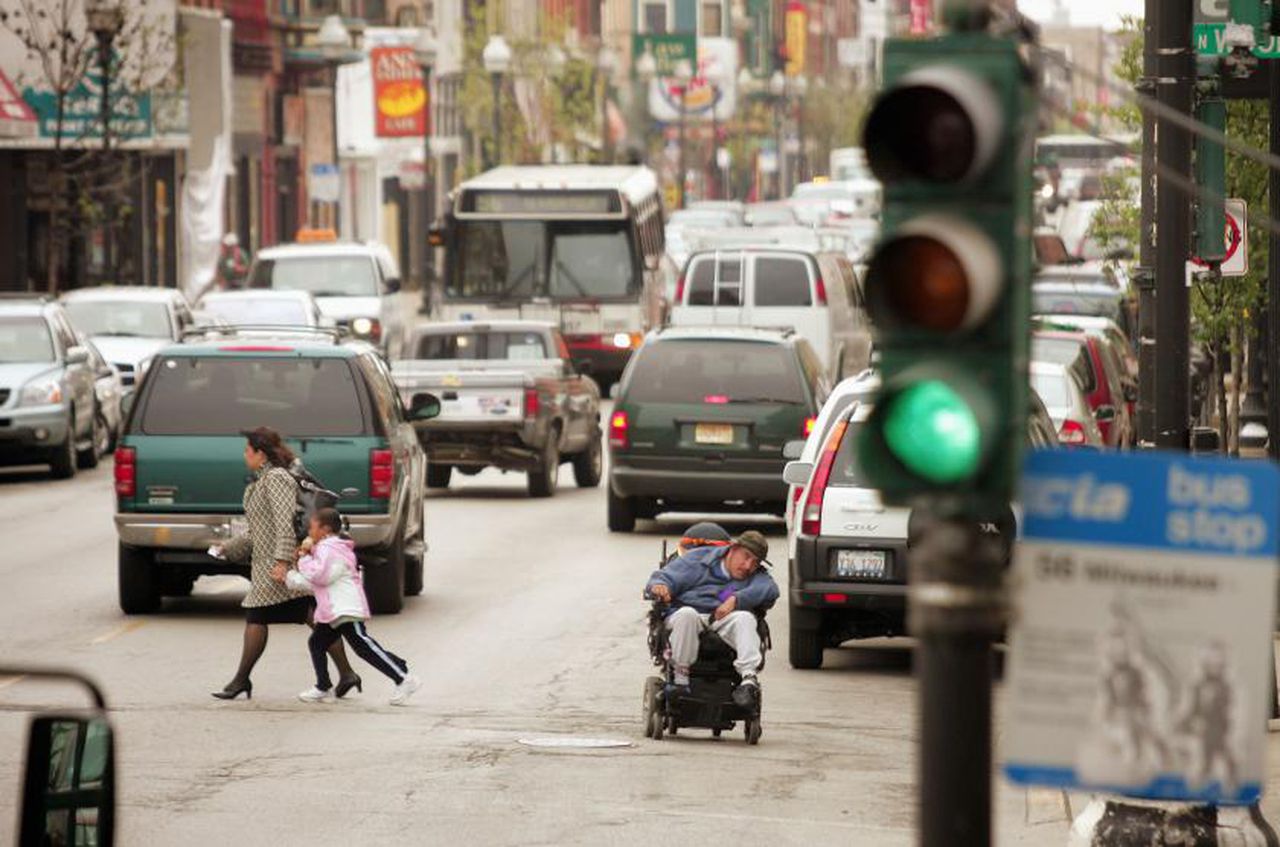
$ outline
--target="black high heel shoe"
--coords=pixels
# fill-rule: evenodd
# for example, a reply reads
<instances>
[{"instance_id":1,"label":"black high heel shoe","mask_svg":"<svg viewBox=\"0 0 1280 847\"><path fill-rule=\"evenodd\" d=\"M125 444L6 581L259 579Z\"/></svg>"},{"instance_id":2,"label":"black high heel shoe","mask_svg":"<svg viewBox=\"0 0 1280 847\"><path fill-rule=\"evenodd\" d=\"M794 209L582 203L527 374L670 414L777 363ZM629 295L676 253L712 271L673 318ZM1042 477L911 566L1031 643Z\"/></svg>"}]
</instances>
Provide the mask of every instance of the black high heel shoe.
<instances>
[{"instance_id":1,"label":"black high heel shoe","mask_svg":"<svg viewBox=\"0 0 1280 847\"><path fill-rule=\"evenodd\" d=\"M212 697L223 700L235 700L241 693L245 694L246 700L251 700L253 685L250 680L246 680L238 685L234 681L226 686L223 690L212 693Z\"/></svg>"},{"instance_id":2,"label":"black high heel shoe","mask_svg":"<svg viewBox=\"0 0 1280 847\"><path fill-rule=\"evenodd\" d=\"M336 698L341 699L354 687L358 692L363 693L362 684L362 680L358 674L352 674L351 676L341 678L337 684L334 691Z\"/></svg>"}]
</instances>

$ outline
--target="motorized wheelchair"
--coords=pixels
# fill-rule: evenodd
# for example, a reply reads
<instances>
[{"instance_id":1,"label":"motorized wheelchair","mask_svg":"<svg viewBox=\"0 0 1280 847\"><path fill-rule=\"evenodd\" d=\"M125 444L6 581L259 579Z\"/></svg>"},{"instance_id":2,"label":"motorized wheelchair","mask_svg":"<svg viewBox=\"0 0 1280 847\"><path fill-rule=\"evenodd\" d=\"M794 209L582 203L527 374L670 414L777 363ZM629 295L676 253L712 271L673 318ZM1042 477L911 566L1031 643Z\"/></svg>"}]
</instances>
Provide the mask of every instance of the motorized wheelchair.
<instances>
[{"instance_id":1,"label":"motorized wheelchair","mask_svg":"<svg viewBox=\"0 0 1280 847\"><path fill-rule=\"evenodd\" d=\"M748 744L757 744L761 736L761 698L758 691L751 708L744 708L735 703L731 695L742 679L734 667L735 651L715 633L706 630L701 633L698 657L690 669L689 691L669 697L665 693L673 688L674 667L670 659L669 634L664 623L669 604L653 601L648 617L648 644L654 665L661 669L660 674L648 677L645 682L642 703L646 737L661 740L665 734L675 735L679 729L694 728L710 729L714 737L720 737L724 730L732 730L740 720L743 724L744 736ZM761 646L761 671L771 645L770 631L766 618L767 609L759 609L755 611ZM667 556L665 541L661 569L675 556Z\"/></svg>"}]
</instances>

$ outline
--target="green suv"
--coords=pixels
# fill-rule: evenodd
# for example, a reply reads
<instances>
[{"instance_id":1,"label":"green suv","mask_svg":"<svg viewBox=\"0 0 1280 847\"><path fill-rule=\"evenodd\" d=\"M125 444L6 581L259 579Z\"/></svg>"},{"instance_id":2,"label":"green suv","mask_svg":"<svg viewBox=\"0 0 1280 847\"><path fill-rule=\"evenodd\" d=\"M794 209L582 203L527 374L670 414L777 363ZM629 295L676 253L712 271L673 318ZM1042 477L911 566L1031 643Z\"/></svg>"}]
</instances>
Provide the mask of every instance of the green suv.
<instances>
[{"instance_id":1,"label":"green suv","mask_svg":"<svg viewBox=\"0 0 1280 847\"><path fill-rule=\"evenodd\" d=\"M355 541L373 612L399 613L405 595L418 595L423 588L425 458L386 366L374 348L364 343L341 343L326 334L265 337L257 332L210 334L160 350L136 394L115 459L116 523L119 539L119 598L122 611L131 614L157 611L164 595L188 595L198 575L224 573L247 575L249 568L208 557L207 548L242 530L242 497L247 478L242 430L265 425L280 431L307 469L341 497L339 505ZM438 406L414 410L423 419L438 413Z\"/></svg>"},{"instance_id":2,"label":"green suv","mask_svg":"<svg viewBox=\"0 0 1280 847\"><path fill-rule=\"evenodd\" d=\"M637 518L652 518L663 511L768 512L785 516L787 489L781 477L784 444L806 437L829 390L829 382L810 344L790 330L681 327L652 332L627 366L609 423L610 469L608 492L608 527L615 532L632 532Z\"/></svg>"}]
</instances>

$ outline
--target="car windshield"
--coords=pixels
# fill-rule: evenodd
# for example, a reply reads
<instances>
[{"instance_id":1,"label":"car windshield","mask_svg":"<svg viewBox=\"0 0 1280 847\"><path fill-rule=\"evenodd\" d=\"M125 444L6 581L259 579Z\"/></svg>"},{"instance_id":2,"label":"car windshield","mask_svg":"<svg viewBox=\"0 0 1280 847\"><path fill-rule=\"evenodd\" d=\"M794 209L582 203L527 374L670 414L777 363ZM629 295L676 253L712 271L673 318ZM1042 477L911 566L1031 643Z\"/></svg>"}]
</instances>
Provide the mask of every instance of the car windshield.
<instances>
[{"instance_id":1,"label":"car windshield","mask_svg":"<svg viewBox=\"0 0 1280 847\"><path fill-rule=\"evenodd\" d=\"M379 296L377 275L373 258L366 255L325 255L321 256L292 256L258 260L254 265L249 287L306 291L317 297L350 296Z\"/></svg>"},{"instance_id":2,"label":"car windshield","mask_svg":"<svg viewBox=\"0 0 1280 847\"><path fill-rule=\"evenodd\" d=\"M114 336L164 338L173 338L173 332L167 305L163 303L136 301L74 300L63 304L74 326L88 336Z\"/></svg>"},{"instance_id":3,"label":"car windshield","mask_svg":"<svg viewBox=\"0 0 1280 847\"><path fill-rule=\"evenodd\" d=\"M502 300L525 300L542 296L557 301L590 300L617 300L637 297L641 284L638 262L625 224L527 221L465 221L458 224L456 257L446 292L451 297Z\"/></svg>"},{"instance_id":4,"label":"car windshield","mask_svg":"<svg viewBox=\"0 0 1280 847\"><path fill-rule=\"evenodd\" d=\"M1073 339L1037 337L1033 339L1031 357L1033 361L1049 362L1067 366L1075 373L1086 393L1094 392L1096 385L1091 358L1082 341Z\"/></svg>"},{"instance_id":5,"label":"car windshield","mask_svg":"<svg viewBox=\"0 0 1280 847\"><path fill-rule=\"evenodd\" d=\"M1034 313L1047 315L1058 314L1075 314L1091 316L1106 317L1118 322L1121 318L1121 304L1118 296L1110 294L1052 290L1036 287L1032 288L1032 307Z\"/></svg>"},{"instance_id":6,"label":"car windshield","mask_svg":"<svg viewBox=\"0 0 1280 847\"><path fill-rule=\"evenodd\" d=\"M366 433L360 389L350 364L344 359L312 358L171 357L152 367L152 383L141 420L142 433L154 435L228 435L259 426L269 426L292 437L350 436Z\"/></svg>"},{"instance_id":7,"label":"car windshield","mask_svg":"<svg viewBox=\"0 0 1280 847\"><path fill-rule=\"evenodd\" d=\"M1040 372L1032 374L1031 381L1032 386L1043 402L1046 407L1059 408L1071 406L1071 398L1066 375L1061 372Z\"/></svg>"},{"instance_id":8,"label":"car windshield","mask_svg":"<svg viewBox=\"0 0 1280 847\"><path fill-rule=\"evenodd\" d=\"M234 326L250 325L310 326L308 311L303 302L290 299L250 297L212 297L201 303L200 310L211 314Z\"/></svg>"},{"instance_id":9,"label":"car windshield","mask_svg":"<svg viewBox=\"0 0 1280 847\"><path fill-rule=\"evenodd\" d=\"M547 358L547 351L541 334L537 332L459 332L455 333L435 333L423 336L419 339L415 358L425 360L538 360Z\"/></svg>"},{"instance_id":10,"label":"car windshield","mask_svg":"<svg viewBox=\"0 0 1280 847\"><path fill-rule=\"evenodd\" d=\"M38 317L0 318L0 363L42 363L55 361L55 352L52 337L46 322Z\"/></svg>"},{"instance_id":11,"label":"car windshield","mask_svg":"<svg viewBox=\"0 0 1280 847\"><path fill-rule=\"evenodd\" d=\"M661 403L700 404L714 396L715 402L800 404L804 402L804 391L798 364L789 349L781 345L744 341L708 339L663 341L646 346L637 356L626 392L628 401Z\"/></svg>"}]
</instances>

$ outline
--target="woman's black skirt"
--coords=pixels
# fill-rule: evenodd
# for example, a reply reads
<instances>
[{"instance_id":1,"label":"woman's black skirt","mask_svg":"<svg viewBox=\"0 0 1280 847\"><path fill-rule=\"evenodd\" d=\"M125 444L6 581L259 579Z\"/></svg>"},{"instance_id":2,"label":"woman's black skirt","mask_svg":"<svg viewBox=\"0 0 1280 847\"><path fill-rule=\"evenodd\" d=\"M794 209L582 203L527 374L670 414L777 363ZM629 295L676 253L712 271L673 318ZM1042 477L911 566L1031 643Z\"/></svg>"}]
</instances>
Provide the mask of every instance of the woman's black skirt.
<instances>
[{"instance_id":1,"label":"woman's black skirt","mask_svg":"<svg viewBox=\"0 0 1280 847\"><path fill-rule=\"evenodd\" d=\"M314 597L298 597L279 603L266 606L246 607L246 622L252 624L306 624L315 605Z\"/></svg>"}]
</instances>

